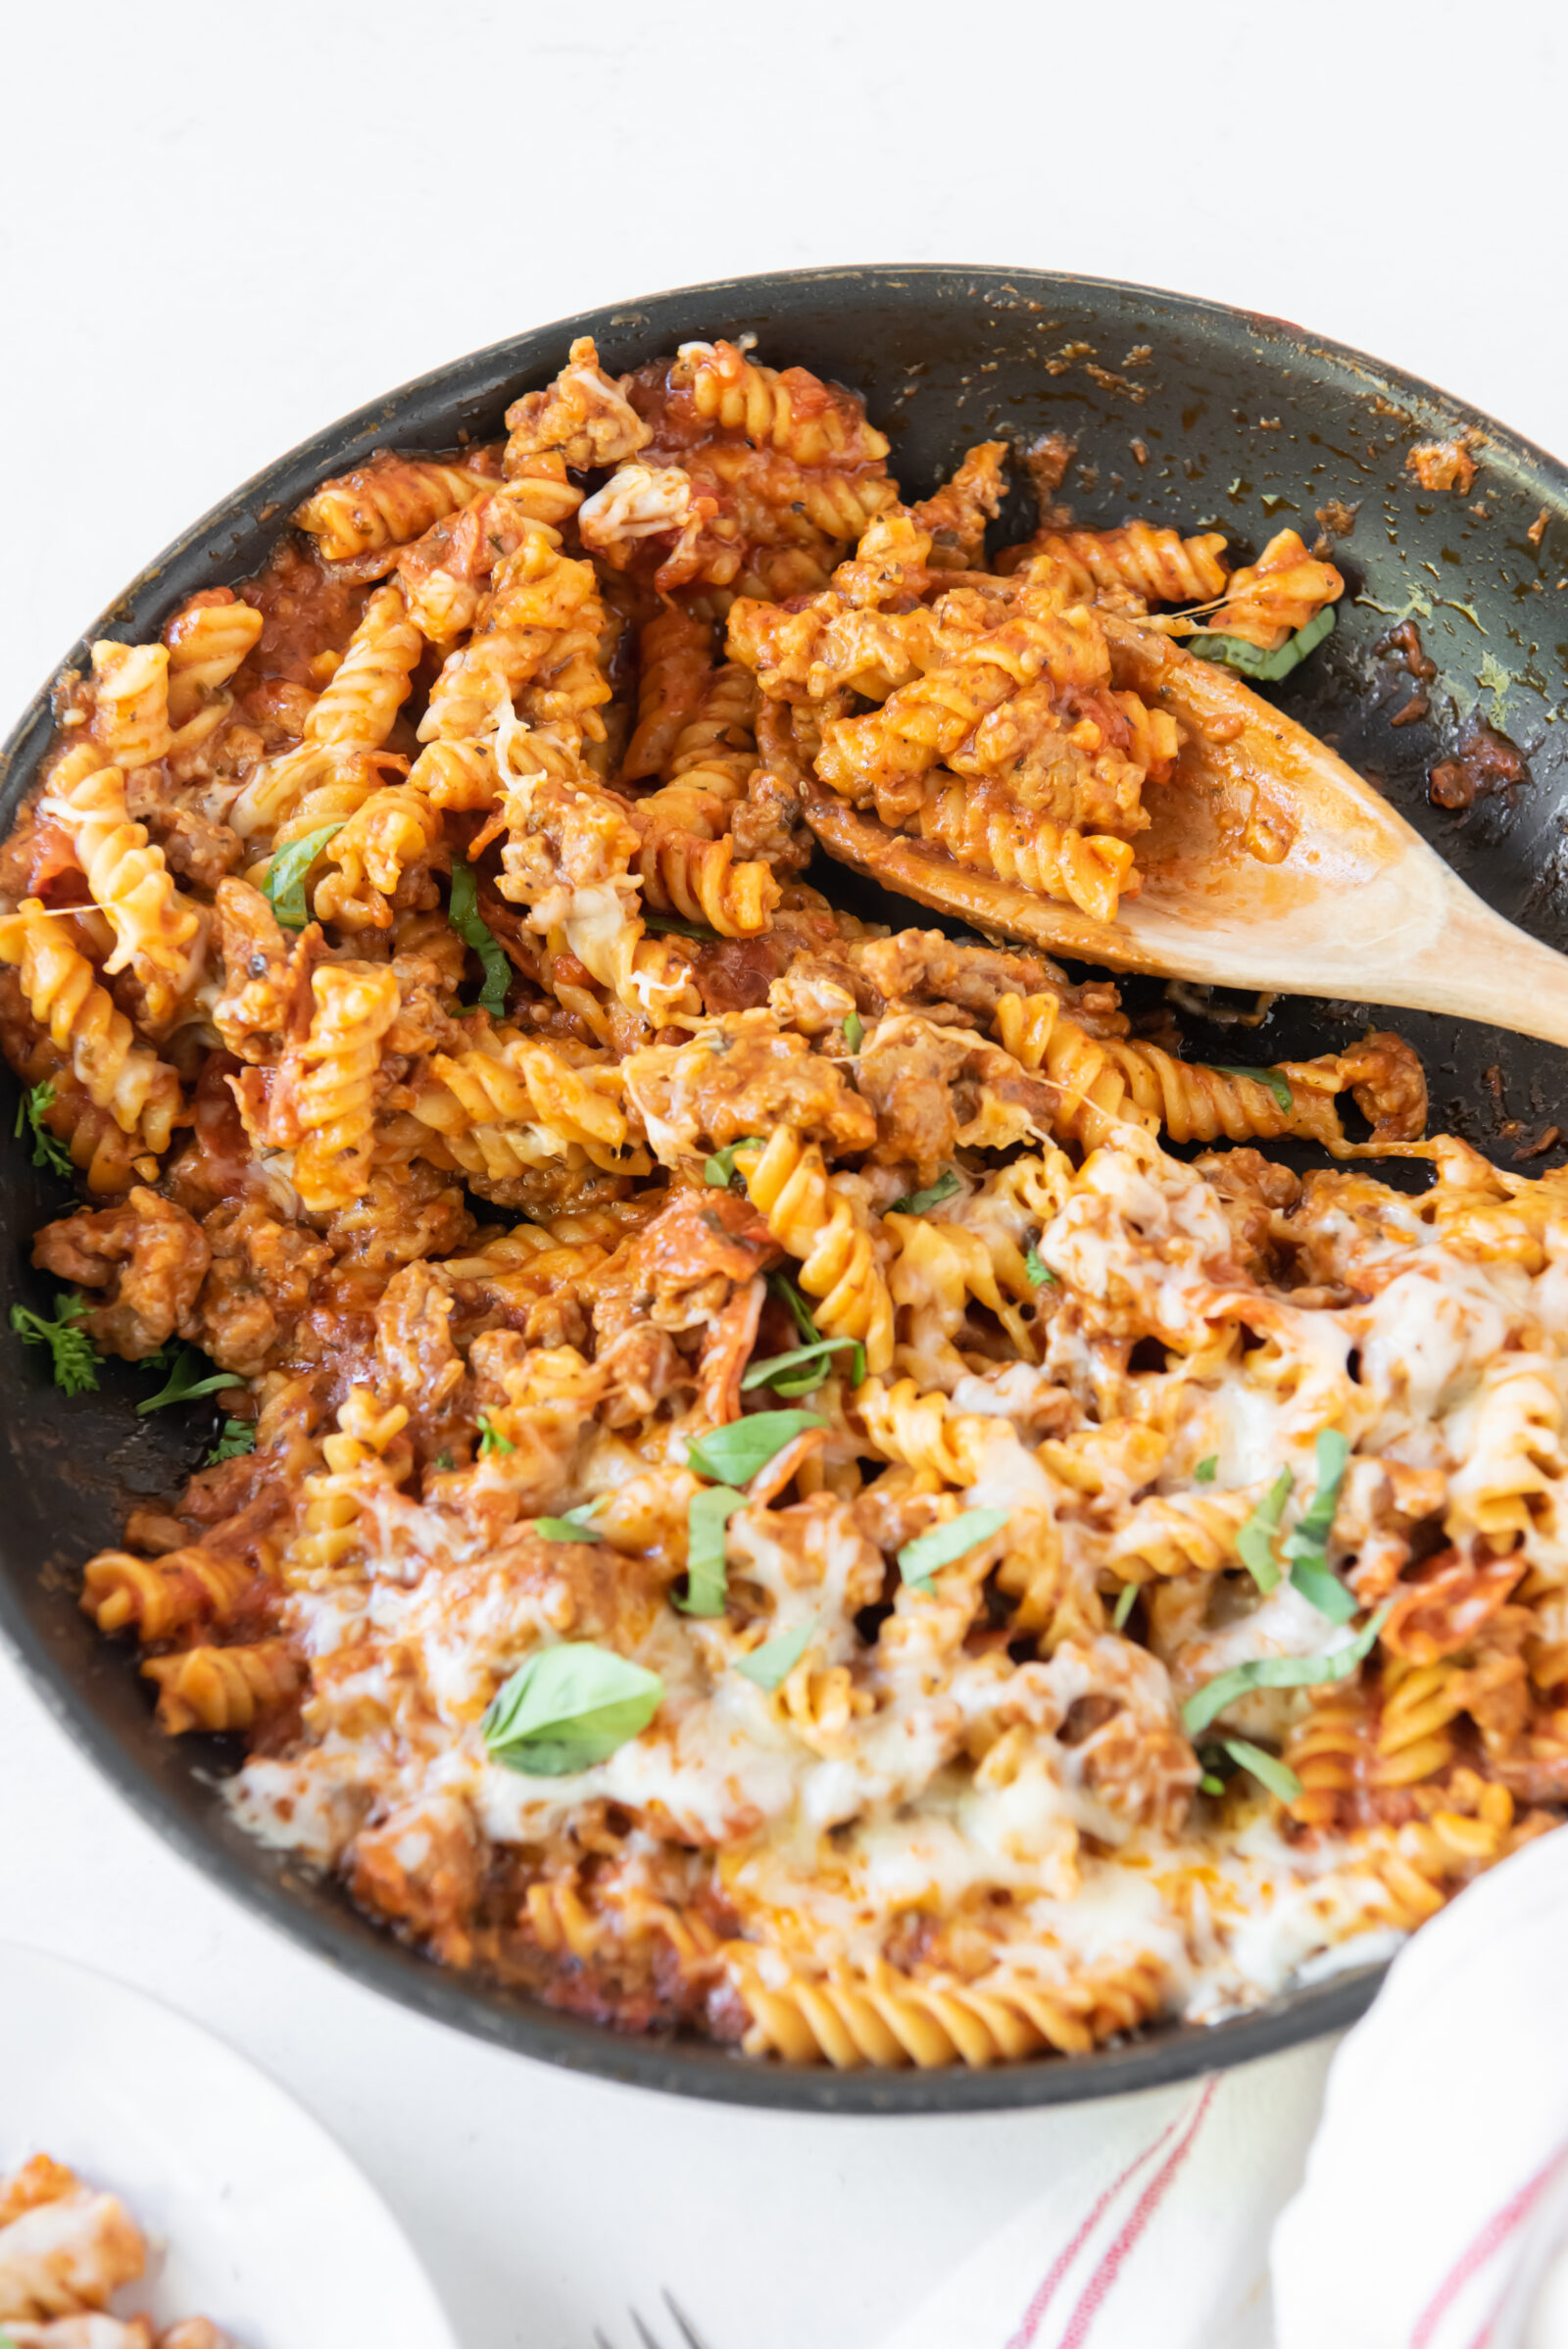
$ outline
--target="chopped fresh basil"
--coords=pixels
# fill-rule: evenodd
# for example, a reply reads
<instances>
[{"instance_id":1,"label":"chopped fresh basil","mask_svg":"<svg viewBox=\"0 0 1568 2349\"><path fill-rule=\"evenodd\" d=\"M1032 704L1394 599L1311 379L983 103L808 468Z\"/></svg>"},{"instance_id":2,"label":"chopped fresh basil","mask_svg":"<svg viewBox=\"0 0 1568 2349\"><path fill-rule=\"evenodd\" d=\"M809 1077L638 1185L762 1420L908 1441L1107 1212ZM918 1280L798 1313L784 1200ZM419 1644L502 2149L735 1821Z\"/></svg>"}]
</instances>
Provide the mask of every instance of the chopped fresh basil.
<instances>
[{"instance_id":1,"label":"chopped fresh basil","mask_svg":"<svg viewBox=\"0 0 1568 2349\"><path fill-rule=\"evenodd\" d=\"M801 1410L760 1412L714 1429L688 1444L687 1463L700 1474L719 1484L737 1486L745 1484L803 1432L829 1425L819 1414Z\"/></svg>"},{"instance_id":2,"label":"chopped fresh basil","mask_svg":"<svg viewBox=\"0 0 1568 2349\"><path fill-rule=\"evenodd\" d=\"M741 1378L742 1392L764 1386L788 1397L812 1393L822 1385L829 1367L827 1357L846 1348L852 1349L851 1384L858 1388L866 1376L864 1349L859 1341L847 1338L818 1340L784 1353L751 1364Z\"/></svg>"},{"instance_id":3,"label":"chopped fresh basil","mask_svg":"<svg viewBox=\"0 0 1568 2349\"><path fill-rule=\"evenodd\" d=\"M707 1187L727 1188L734 1176L736 1153L743 1149L766 1147L760 1137L743 1137L710 1155L705 1160L704 1179Z\"/></svg>"},{"instance_id":4,"label":"chopped fresh basil","mask_svg":"<svg viewBox=\"0 0 1568 2349\"><path fill-rule=\"evenodd\" d=\"M510 1454L515 1450L515 1444L491 1423L487 1412L480 1411L476 1423L479 1435L478 1454L481 1458L496 1455Z\"/></svg>"},{"instance_id":5,"label":"chopped fresh basil","mask_svg":"<svg viewBox=\"0 0 1568 2349\"><path fill-rule=\"evenodd\" d=\"M43 1122L46 1112L56 1104L56 1091L53 1081L47 1079L24 1093L19 1103L14 1132L17 1139L23 1139L25 1128L30 1127L32 1136L31 1164L38 1169L46 1169L65 1177L73 1175L73 1163L65 1147Z\"/></svg>"},{"instance_id":6,"label":"chopped fresh basil","mask_svg":"<svg viewBox=\"0 0 1568 2349\"><path fill-rule=\"evenodd\" d=\"M480 1725L490 1758L530 1777L559 1777L574 1774L602 1762L649 1726L665 1693L660 1677L611 1650L586 1642L564 1642L538 1650L505 1682Z\"/></svg>"},{"instance_id":7,"label":"chopped fresh basil","mask_svg":"<svg viewBox=\"0 0 1568 2349\"><path fill-rule=\"evenodd\" d=\"M600 1505L597 1501L580 1505L562 1516L541 1517L532 1521L532 1530L542 1539L554 1542L580 1542L594 1539L591 1522Z\"/></svg>"},{"instance_id":8,"label":"chopped fresh basil","mask_svg":"<svg viewBox=\"0 0 1568 2349\"><path fill-rule=\"evenodd\" d=\"M1119 1632L1124 1629L1139 1593L1140 1586L1134 1582L1123 1586L1117 1600L1112 1619L1114 1629Z\"/></svg>"},{"instance_id":9,"label":"chopped fresh basil","mask_svg":"<svg viewBox=\"0 0 1568 2349\"><path fill-rule=\"evenodd\" d=\"M709 1617L724 1614L727 1598L725 1532L730 1517L746 1503L746 1495L726 1485L706 1488L692 1496L688 1509L688 1592L686 1598L675 1602L681 1611L691 1615Z\"/></svg>"},{"instance_id":10,"label":"chopped fresh basil","mask_svg":"<svg viewBox=\"0 0 1568 2349\"><path fill-rule=\"evenodd\" d=\"M1216 1073L1235 1079L1246 1079L1260 1084L1270 1091L1283 1112L1289 1114L1294 1107L1294 1097L1289 1081L1275 1069L1240 1065L1206 1064Z\"/></svg>"},{"instance_id":11,"label":"chopped fresh basil","mask_svg":"<svg viewBox=\"0 0 1568 2349\"><path fill-rule=\"evenodd\" d=\"M650 931L676 935L702 943L716 943L718 934L710 927L691 923L670 915L643 907L642 916L645 927Z\"/></svg>"},{"instance_id":12,"label":"chopped fresh basil","mask_svg":"<svg viewBox=\"0 0 1568 2349\"><path fill-rule=\"evenodd\" d=\"M1218 1454L1208 1454L1199 1462L1194 1471L1195 1482L1199 1484L1210 1484L1216 1479L1218 1468Z\"/></svg>"},{"instance_id":13,"label":"chopped fresh basil","mask_svg":"<svg viewBox=\"0 0 1568 2349\"><path fill-rule=\"evenodd\" d=\"M485 974L478 1000L478 1007L499 1018L504 1010L513 970L507 956L477 908L477 881L473 868L456 847L452 852L451 887L448 913L449 924L466 946L477 954Z\"/></svg>"},{"instance_id":14,"label":"chopped fresh basil","mask_svg":"<svg viewBox=\"0 0 1568 2349\"><path fill-rule=\"evenodd\" d=\"M136 1405L137 1414L144 1415L171 1404L196 1398L243 1383L235 1374L220 1371L204 1378L198 1376L206 1357L192 1346L182 1347L166 1384L159 1392Z\"/></svg>"},{"instance_id":15,"label":"chopped fresh basil","mask_svg":"<svg viewBox=\"0 0 1568 2349\"><path fill-rule=\"evenodd\" d=\"M1393 1602L1387 1601L1349 1643L1331 1654L1306 1657L1263 1657L1234 1667L1200 1687L1184 1706L1182 1718L1189 1737L1197 1737L1234 1700L1254 1688L1311 1687L1329 1684L1348 1677L1372 1649Z\"/></svg>"},{"instance_id":16,"label":"chopped fresh basil","mask_svg":"<svg viewBox=\"0 0 1568 2349\"><path fill-rule=\"evenodd\" d=\"M1245 1739L1227 1738L1222 1741L1226 1752L1240 1767L1249 1771L1272 1793L1288 1804L1299 1797L1302 1790L1300 1782L1296 1773L1278 1757Z\"/></svg>"},{"instance_id":17,"label":"chopped fresh basil","mask_svg":"<svg viewBox=\"0 0 1568 2349\"><path fill-rule=\"evenodd\" d=\"M790 1632L778 1635L735 1662L734 1670L765 1690L775 1690L797 1664L808 1645L816 1628L814 1620Z\"/></svg>"},{"instance_id":18,"label":"chopped fresh basil","mask_svg":"<svg viewBox=\"0 0 1568 2349\"><path fill-rule=\"evenodd\" d=\"M204 1465L211 1466L230 1458L247 1455L255 1450L256 1431L254 1423L233 1417L226 1417L220 1437L205 1455Z\"/></svg>"},{"instance_id":19,"label":"chopped fresh basil","mask_svg":"<svg viewBox=\"0 0 1568 2349\"><path fill-rule=\"evenodd\" d=\"M950 1168L943 1171L934 1184L924 1189L903 1196L894 1201L889 1211L894 1213L922 1214L959 1192L962 1186L956 1173Z\"/></svg>"},{"instance_id":20,"label":"chopped fresh basil","mask_svg":"<svg viewBox=\"0 0 1568 2349\"><path fill-rule=\"evenodd\" d=\"M1225 1788L1223 1780L1206 1771L1199 1780L1199 1789L1209 1796L1218 1796L1224 1794Z\"/></svg>"},{"instance_id":21,"label":"chopped fresh basil","mask_svg":"<svg viewBox=\"0 0 1568 2349\"><path fill-rule=\"evenodd\" d=\"M846 1017L842 1024L843 1033L851 1053L856 1055L859 1052L864 1033L863 1024L857 1010L852 1010Z\"/></svg>"},{"instance_id":22,"label":"chopped fresh basil","mask_svg":"<svg viewBox=\"0 0 1568 2349\"><path fill-rule=\"evenodd\" d=\"M438 1472L452 1472L455 1466L454 1458L450 1450L445 1448L434 1457L433 1466Z\"/></svg>"},{"instance_id":23,"label":"chopped fresh basil","mask_svg":"<svg viewBox=\"0 0 1568 2349\"><path fill-rule=\"evenodd\" d=\"M327 843L342 829L345 819L337 819L274 850L261 889L280 925L302 931L311 917L305 894L305 882L311 866Z\"/></svg>"},{"instance_id":24,"label":"chopped fresh basil","mask_svg":"<svg viewBox=\"0 0 1568 2349\"><path fill-rule=\"evenodd\" d=\"M98 1390L98 1354L86 1333L75 1326L84 1311L81 1297L63 1292L56 1297L57 1319L51 1322L19 1303L12 1307L10 1324L25 1345L46 1345L50 1351L55 1384L70 1395Z\"/></svg>"},{"instance_id":25,"label":"chopped fresh basil","mask_svg":"<svg viewBox=\"0 0 1568 2349\"><path fill-rule=\"evenodd\" d=\"M1274 1542L1282 1521L1284 1508L1294 1484L1293 1471L1284 1466L1262 1501L1258 1503L1240 1530L1237 1540L1238 1553L1252 1575L1260 1590L1267 1592L1281 1580L1280 1568L1274 1554Z\"/></svg>"},{"instance_id":26,"label":"chopped fresh basil","mask_svg":"<svg viewBox=\"0 0 1568 2349\"><path fill-rule=\"evenodd\" d=\"M1198 633L1187 640L1187 649L1198 657L1229 666L1245 676L1258 681L1277 682L1290 674L1335 628L1335 610L1329 605L1277 650L1266 653L1247 640L1226 634Z\"/></svg>"},{"instance_id":27,"label":"chopped fresh basil","mask_svg":"<svg viewBox=\"0 0 1568 2349\"><path fill-rule=\"evenodd\" d=\"M818 1342L820 1334L809 1309L799 1291L786 1275L779 1271L768 1275L768 1285L773 1294L787 1305L805 1342L811 1345Z\"/></svg>"},{"instance_id":28,"label":"chopped fresh basil","mask_svg":"<svg viewBox=\"0 0 1568 2349\"><path fill-rule=\"evenodd\" d=\"M1007 1511L994 1508L969 1509L905 1544L897 1554L903 1581L918 1589L931 1590L933 1573L959 1558L1003 1529L1008 1521Z\"/></svg>"},{"instance_id":29,"label":"chopped fresh basil","mask_svg":"<svg viewBox=\"0 0 1568 2349\"><path fill-rule=\"evenodd\" d=\"M1312 1502L1284 1543L1284 1556L1291 1561L1291 1584L1326 1616L1339 1624L1349 1620L1357 1610L1357 1600L1330 1568L1326 1550L1349 1455L1349 1444L1338 1430L1321 1430L1316 1441L1317 1481Z\"/></svg>"},{"instance_id":30,"label":"chopped fresh basil","mask_svg":"<svg viewBox=\"0 0 1568 2349\"><path fill-rule=\"evenodd\" d=\"M1044 1261L1039 1251L1038 1245L1032 1243L1025 1253L1025 1266L1027 1278L1032 1286L1037 1288L1044 1285L1057 1285L1057 1277Z\"/></svg>"}]
</instances>

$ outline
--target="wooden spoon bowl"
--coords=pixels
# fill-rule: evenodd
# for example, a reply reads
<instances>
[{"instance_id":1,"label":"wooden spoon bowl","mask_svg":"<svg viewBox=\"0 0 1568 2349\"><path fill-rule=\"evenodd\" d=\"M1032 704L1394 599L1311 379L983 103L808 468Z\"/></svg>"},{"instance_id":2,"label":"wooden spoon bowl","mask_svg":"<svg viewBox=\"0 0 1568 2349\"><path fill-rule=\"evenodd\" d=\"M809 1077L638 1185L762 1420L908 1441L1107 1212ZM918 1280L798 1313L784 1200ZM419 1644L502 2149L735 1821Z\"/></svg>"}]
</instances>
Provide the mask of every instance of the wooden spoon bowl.
<instances>
[{"instance_id":1,"label":"wooden spoon bowl","mask_svg":"<svg viewBox=\"0 0 1568 2349\"><path fill-rule=\"evenodd\" d=\"M821 788L812 793L807 816L826 852L894 890L987 930L1111 968L1318 997L1349 998L1487 1020L1519 1033L1568 1045L1568 960L1488 907L1379 793L1325 745L1221 666L1194 657L1173 641L1115 614L1102 613L1117 681L1179 719L1186 738L1172 780L1146 794L1152 826L1137 844L1142 890L1123 901L1113 925L956 863L939 849L892 832Z\"/></svg>"}]
</instances>

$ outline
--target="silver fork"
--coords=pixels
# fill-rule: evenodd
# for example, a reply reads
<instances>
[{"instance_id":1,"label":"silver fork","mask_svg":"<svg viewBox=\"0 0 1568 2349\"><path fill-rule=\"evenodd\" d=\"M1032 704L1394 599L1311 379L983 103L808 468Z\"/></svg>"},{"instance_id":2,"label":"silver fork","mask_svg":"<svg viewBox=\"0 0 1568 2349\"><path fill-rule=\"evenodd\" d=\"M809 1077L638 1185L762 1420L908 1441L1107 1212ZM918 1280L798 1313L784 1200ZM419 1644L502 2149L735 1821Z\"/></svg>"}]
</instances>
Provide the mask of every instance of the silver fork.
<instances>
[{"instance_id":1,"label":"silver fork","mask_svg":"<svg viewBox=\"0 0 1568 2349\"><path fill-rule=\"evenodd\" d=\"M708 2345L666 2287L662 2294L668 2313L676 2327L679 2342L687 2349L708 2349ZM642 2349L662 2349L662 2343L635 2309L627 2310ZM612 2349L602 2329L596 2327L593 2336L594 2349Z\"/></svg>"}]
</instances>

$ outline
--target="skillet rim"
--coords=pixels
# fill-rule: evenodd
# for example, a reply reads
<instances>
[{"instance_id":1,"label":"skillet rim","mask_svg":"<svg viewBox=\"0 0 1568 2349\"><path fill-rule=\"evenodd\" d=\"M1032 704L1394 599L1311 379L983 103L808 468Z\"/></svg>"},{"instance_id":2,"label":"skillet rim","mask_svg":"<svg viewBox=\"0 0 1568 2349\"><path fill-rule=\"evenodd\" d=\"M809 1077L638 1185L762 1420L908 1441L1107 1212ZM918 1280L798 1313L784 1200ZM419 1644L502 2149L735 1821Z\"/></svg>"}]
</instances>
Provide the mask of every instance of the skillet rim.
<instances>
[{"instance_id":1,"label":"skillet rim","mask_svg":"<svg viewBox=\"0 0 1568 2349\"><path fill-rule=\"evenodd\" d=\"M1388 1968L1383 1963L1351 1969L1212 2025L1173 2024L1077 2057L1053 2056L982 2070L839 2072L746 2059L708 2042L622 2034L447 1970L360 1920L343 1895L221 1826L211 1804L205 1821L135 1756L22 1604L21 1579L39 1570L18 1562L0 1526L0 1636L50 1714L118 1794L184 1859L270 1926L358 1982L417 2013L521 2055L631 2085L754 2107L811 2113L932 2115L1012 2110L1124 2094L1246 2063L1346 2029L1367 2009ZM1507 425L1424 379L1285 318L1134 281L1026 268L924 262L847 265L758 272L646 293L522 330L417 375L311 434L214 504L145 566L72 646L0 747L0 822L7 826L51 732L50 697L58 670L77 663L93 638L139 623L170 572L212 541L239 540L295 502L285 485L347 469L395 435L401 412L439 393L482 408L572 334L643 327L654 306L677 304L689 315L762 305L776 293L816 290L836 309L869 279L889 302L1009 293L1013 299L1112 297L1160 306L1177 326L1289 352L1273 367L1295 366L1308 382L1338 368L1430 419L1432 430L1480 428L1492 463L1544 485L1568 504L1568 465ZM194 1760L185 1764L186 1791L211 1777ZM215 549L215 577L224 569L221 545Z\"/></svg>"}]
</instances>

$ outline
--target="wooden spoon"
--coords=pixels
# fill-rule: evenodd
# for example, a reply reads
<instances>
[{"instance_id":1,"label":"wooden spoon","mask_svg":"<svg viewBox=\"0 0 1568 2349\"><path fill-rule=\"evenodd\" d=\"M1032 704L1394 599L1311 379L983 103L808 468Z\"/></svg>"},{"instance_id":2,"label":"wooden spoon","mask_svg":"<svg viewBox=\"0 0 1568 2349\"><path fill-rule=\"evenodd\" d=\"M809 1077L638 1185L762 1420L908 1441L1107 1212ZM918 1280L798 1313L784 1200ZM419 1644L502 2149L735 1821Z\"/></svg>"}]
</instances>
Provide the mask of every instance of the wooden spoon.
<instances>
[{"instance_id":1,"label":"wooden spoon","mask_svg":"<svg viewBox=\"0 0 1568 2349\"><path fill-rule=\"evenodd\" d=\"M888 829L814 784L805 812L827 852L891 888L987 930L1112 968L1452 1013L1568 1046L1568 960L1491 910L1379 795L1324 745L1228 672L1132 621L1099 611L1112 651L1114 680L1177 717L1187 737L1173 780L1145 792L1152 825L1136 844L1144 884L1109 926L1015 885L958 866L943 851Z\"/></svg>"}]
</instances>

